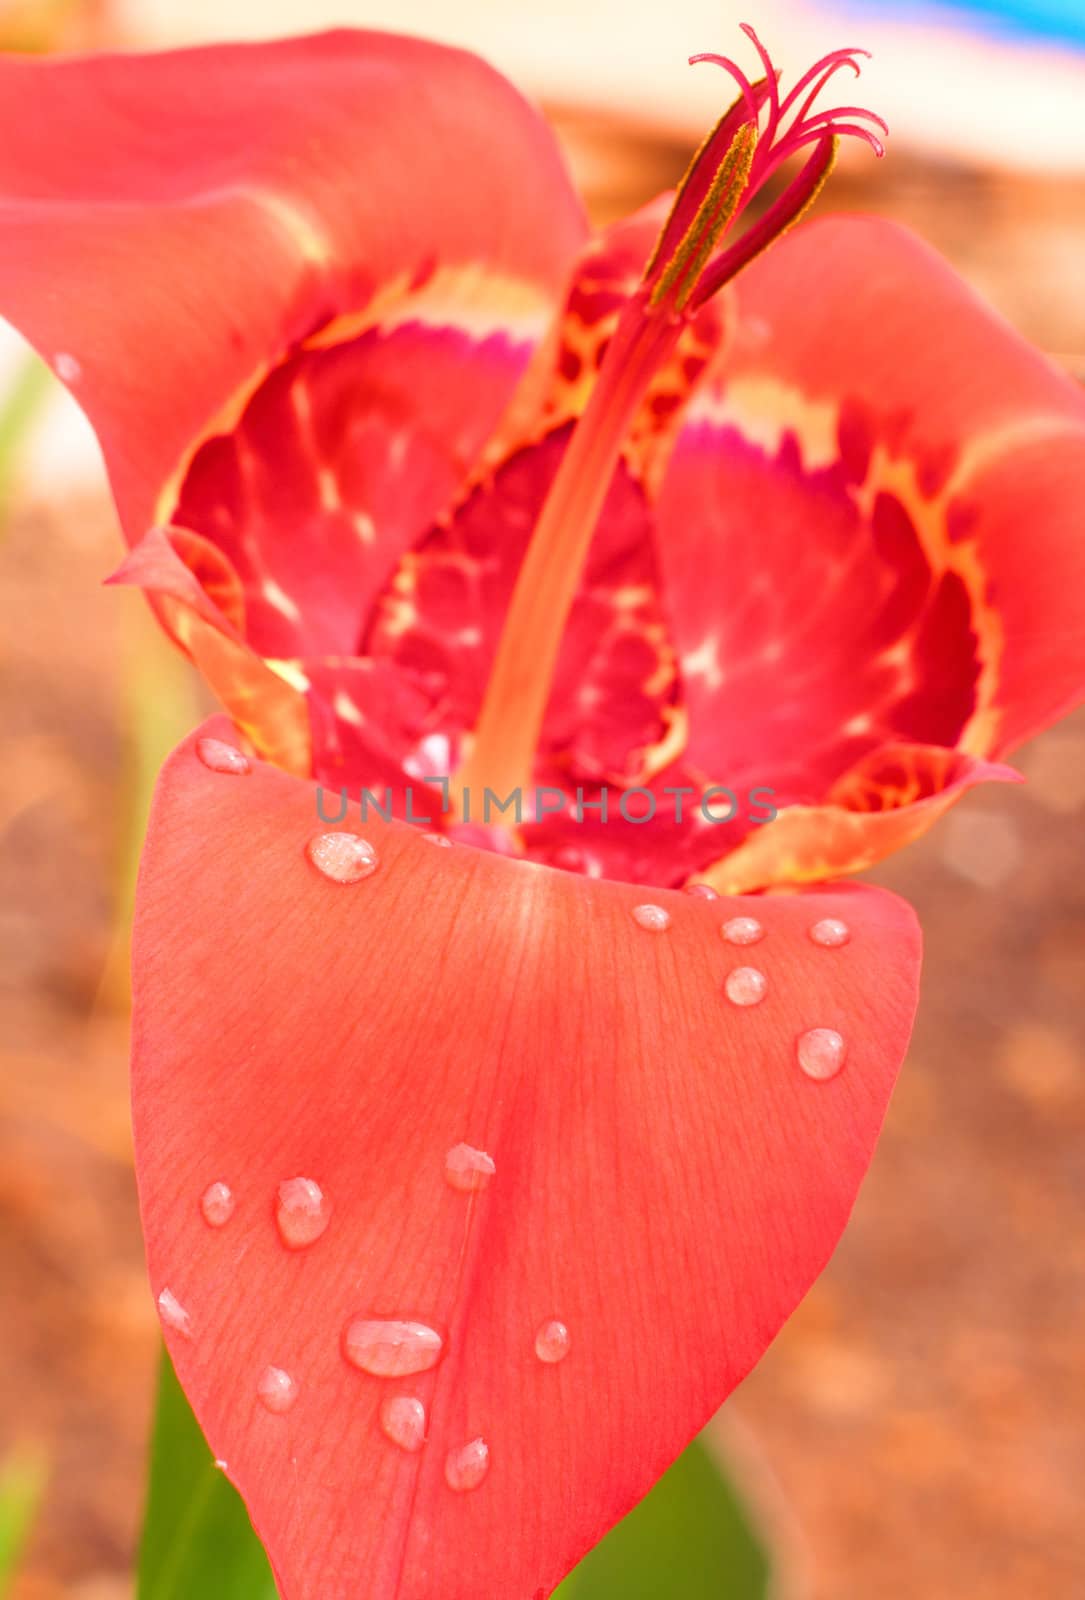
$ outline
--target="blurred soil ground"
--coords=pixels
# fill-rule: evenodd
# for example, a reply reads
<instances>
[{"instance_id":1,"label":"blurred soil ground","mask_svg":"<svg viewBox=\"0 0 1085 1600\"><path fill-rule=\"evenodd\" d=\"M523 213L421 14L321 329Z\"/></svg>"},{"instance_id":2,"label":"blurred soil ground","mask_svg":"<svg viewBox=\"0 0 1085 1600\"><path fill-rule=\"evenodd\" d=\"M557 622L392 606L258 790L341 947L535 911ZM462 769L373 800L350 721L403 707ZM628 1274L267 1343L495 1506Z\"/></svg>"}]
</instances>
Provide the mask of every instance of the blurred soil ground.
<instances>
[{"instance_id":1,"label":"blurred soil ground","mask_svg":"<svg viewBox=\"0 0 1085 1600\"><path fill-rule=\"evenodd\" d=\"M926 840L876 875L915 902L928 937L920 1024L868 1183L833 1264L732 1404L788 1504L817 1600L1085 1600L1083 1340L1085 1336L1085 714L1075 717L1021 753L1029 786L974 793ZM56 506L20 501L0 539L0 878L0 1282L4 1355L0 1367L0 1447L22 1439L47 1453L50 1485L14 1600L126 1600L140 1505L157 1330L143 1271L127 1119L126 1015L116 976L117 885L130 825L124 678L136 638L144 664L163 650L134 597L99 587L119 553L111 515L103 498ZM1085 301L1080 296L1085 190L912 166L903 158L878 171L876 192L846 170L833 202L889 211L925 233L1025 331L1072 367L1085 367ZM682 154L580 123L566 129L599 215L625 209L674 179Z\"/></svg>"}]
</instances>

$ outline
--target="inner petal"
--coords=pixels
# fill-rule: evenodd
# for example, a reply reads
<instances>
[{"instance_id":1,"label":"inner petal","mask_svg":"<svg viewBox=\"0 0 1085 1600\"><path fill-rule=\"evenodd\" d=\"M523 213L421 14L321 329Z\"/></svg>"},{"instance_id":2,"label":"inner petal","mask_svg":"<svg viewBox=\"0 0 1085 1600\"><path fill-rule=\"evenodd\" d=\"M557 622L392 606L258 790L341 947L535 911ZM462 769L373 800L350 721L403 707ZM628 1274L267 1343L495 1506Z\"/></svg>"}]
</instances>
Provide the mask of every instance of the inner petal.
<instances>
[{"instance_id":1,"label":"inner petal","mask_svg":"<svg viewBox=\"0 0 1085 1600\"><path fill-rule=\"evenodd\" d=\"M689 757L730 780L750 774L774 788L776 805L819 802L839 777L885 742L954 746L977 708L982 666L977 617L983 606L966 563L956 567L934 504L916 500L915 472L878 473L872 425L847 412L830 456L819 460L787 429L772 443L746 437L738 423L701 415L683 434L660 501L660 554L690 723Z\"/></svg>"},{"instance_id":2,"label":"inner petal","mask_svg":"<svg viewBox=\"0 0 1085 1600\"><path fill-rule=\"evenodd\" d=\"M522 331L483 331L482 337L451 324L435 326L419 319L325 345L318 335L267 374L246 401L235 424L209 436L193 457L168 518L207 537L230 559L244 587L248 642L265 657L293 657L351 652L364 617L404 550L424 532L458 487L490 434L531 352Z\"/></svg>"},{"instance_id":3,"label":"inner petal","mask_svg":"<svg viewBox=\"0 0 1085 1600\"><path fill-rule=\"evenodd\" d=\"M642 489L623 465L613 481L563 641L559 667L536 764L542 783L558 777L564 785L637 782L651 764L651 751L663 742L674 715L677 691L674 658L660 608L651 512ZM407 556L375 607L359 652L375 661L390 661L428 687L432 708L431 723L447 736L453 771L478 713L508 605L529 538L568 441L570 430L567 425L517 453Z\"/></svg>"}]
</instances>

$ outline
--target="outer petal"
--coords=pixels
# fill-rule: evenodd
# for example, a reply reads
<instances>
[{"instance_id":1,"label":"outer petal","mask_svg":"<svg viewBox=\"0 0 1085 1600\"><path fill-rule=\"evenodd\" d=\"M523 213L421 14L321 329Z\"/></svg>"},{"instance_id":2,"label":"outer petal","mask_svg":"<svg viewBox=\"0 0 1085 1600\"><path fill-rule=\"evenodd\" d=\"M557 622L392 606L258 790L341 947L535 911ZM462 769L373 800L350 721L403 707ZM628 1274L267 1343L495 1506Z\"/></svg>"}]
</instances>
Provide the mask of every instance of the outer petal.
<instances>
[{"instance_id":1,"label":"outer petal","mask_svg":"<svg viewBox=\"0 0 1085 1600\"><path fill-rule=\"evenodd\" d=\"M859 763L868 780L874 758L890 769L896 745L940 746L980 758L965 781L984 775L983 758L999 755L1069 707L1085 685L1085 650L1076 621L1085 588L1085 559L1073 524L1085 487L1085 401L1078 390L986 309L939 259L900 229L875 220L839 219L797 230L736 282L735 341L693 406L669 469L660 504L660 562L690 713L689 758L731 782L751 772L777 790L777 805L797 807L784 841L778 824L760 831L734 880L749 885L753 860L820 859L828 876L850 870L924 828L943 806L927 804L892 828L883 814L823 828L803 844L800 826ZM879 814L898 801L891 784L880 807ZM960 793L957 770L946 787Z\"/></svg>"},{"instance_id":2,"label":"outer petal","mask_svg":"<svg viewBox=\"0 0 1085 1600\"><path fill-rule=\"evenodd\" d=\"M312 787L262 765L242 777L208 772L188 740L161 779L141 876L135 955L134 1109L142 1206L154 1292L170 1291L166 1334L177 1369L213 1446L246 1498L288 1600L364 1593L368 1600L536 1600L639 1497L759 1355L833 1249L866 1166L912 1023L919 937L908 907L867 888L756 901L767 938L751 952L725 944L718 928L738 905L657 893L673 920L666 933L645 932L630 916L643 891L515 863L459 845L442 851L400 824L359 826L380 853L378 872L353 886L330 882L311 867L303 846L317 830ZM415 1318L444 1339L440 1364L408 1378L369 1377L343 1359L343 1328L356 1316ZM275 1227L277 1185L298 1175L319 1183L330 1211L327 1230L305 1249L284 1249ZM847 1065L831 1082L814 1082L796 1066L796 1036L814 1025L838 1029L848 1042ZM428 1417L425 1447L408 1455L380 1431L380 1402L397 1393L423 1401ZM491 1155L497 1169L487 1187L466 1195L444 1179L445 1153L462 1141ZM489 1445L490 1469L477 1489L455 1494L445 1480L446 1454L479 1436ZM762 967L770 987L760 1006L736 1008L720 992L725 974L742 964ZM288 1372L298 1389L290 1410L269 1411L256 1393L268 1365ZM550 1317L568 1325L572 1350L558 1365L536 1359L535 1332ZM229 1184L237 1209L222 1227L201 1219L200 1197L211 1183ZM826 914L846 917L853 938L838 950L816 946L807 928Z\"/></svg>"},{"instance_id":3,"label":"outer petal","mask_svg":"<svg viewBox=\"0 0 1085 1600\"><path fill-rule=\"evenodd\" d=\"M415 39L346 31L293 40L138 57L106 56L38 61L7 57L0 65L3 138L0 142L0 308L70 380L100 435L126 528L138 538L195 439L235 416L264 366L334 319L366 311L370 321L425 286L431 323L440 302L450 323L495 300L515 319L550 301L584 232L583 220L548 129L507 83L474 57ZM461 405L473 409L471 385L462 386Z\"/></svg>"},{"instance_id":4,"label":"outer petal","mask_svg":"<svg viewBox=\"0 0 1085 1600\"><path fill-rule=\"evenodd\" d=\"M839 873L863 871L921 836L968 789L984 781L1019 782L1022 776L1012 768L935 746L883 745L845 774L831 789L825 804L784 806L775 822L751 829L739 845L698 876L726 894L741 894L766 887L821 882Z\"/></svg>"}]
</instances>

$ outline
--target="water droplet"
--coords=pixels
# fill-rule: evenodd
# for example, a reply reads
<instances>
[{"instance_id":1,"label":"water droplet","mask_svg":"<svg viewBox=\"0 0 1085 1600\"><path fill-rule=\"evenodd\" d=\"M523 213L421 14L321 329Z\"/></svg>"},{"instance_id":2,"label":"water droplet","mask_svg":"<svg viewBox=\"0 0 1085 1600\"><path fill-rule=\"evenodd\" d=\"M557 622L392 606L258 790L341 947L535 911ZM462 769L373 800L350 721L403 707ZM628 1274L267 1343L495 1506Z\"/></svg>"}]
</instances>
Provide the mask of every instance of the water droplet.
<instances>
[{"instance_id":1,"label":"water droplet","mask_svg":"<svg viewBox=\"0 0 1085 1600\"><path fill-rule=\"evenodd\" d=\"M496 1170L493 1158L486 1153L465 1143L461 1143L449 1150L445 1162L445 1176L451 1187L462 1192L474 1192L486 1187Z\"/></svg>"},{"instance_id":2,"label":"water droplet","mask_svg":"<svg viewBox=\"0 0 1085 1600\"><path fill-rule=\"evenodd\" d=\"M330 1207L319 1185L311 1178L297 1177L279 1183L276 1220L283 1243L290 1249L300 1249L312 1243L322 1235L328 1225L330 1214Z\"/></svg>"},{"instance_id":3,"label":"water droplet","mask_svg":"<svg viewBox=\"0 0 1085 1600\"><path fill-rule=\"evenodd\" d=\"M297 1385L294 1379L282 1369L270 1365L264 1369L257 1386L257 1393L261 1402L268 1411L278 1414L288 1411L295 1403L298 1393Z\"/></svg>"},{"instance_id":4,"label":"water droplet","mask_svg":"<svg viewBox=\"0 0 1085 1600\"><path fill-rule=\"evenodd\" d=\"M643 929L654 932L661 932L670 928L671 920L670 914L662 907L654 904L642 904L633 908L632 913L633 920Z\"/></svg>"},{"instance_id":5,"label":"water droplet","mask_svg":"<svg viewBox=\"0 0 1085 1600\"><path fill-rule=\"evenodd\" d=\"M809 935L812 941L824 947L839 947L849 942L851 936L849 926L840 919L828 918L818 921L809 928Z\"/></svg>"},{"instance_id":6,"label":"water droplet","mask_svg":"<svg viewBox=\"0 0 1085 1600\"><path fill-rule=\"evenodd\" d=\"M724 986L727 997L736 1005L745 1007L755 1005L763 999L767 988L767 981L763 973L753 967L741 967L735 969L727 975Z\"/></svg>"},{"instance_id":7,"label":"water droplet","mask_svg":"<svg viewBox=\"0 0 1085 1600\"><path fill-rule=\"evenodd\" d=\"M201 1197L200 1206L205 1220L211 1227L220 1227L226 1224L232 1216L235 1208L235 1199L228 1185L222 1182L214 1182L206 1189Z\"/></svg>"},{"instance_id":8,"label":"water droplet","mask_svg":"<svg viewBox=\"0 0 1085 1600\"><path fill-rule=\"evenodd\" d=\"M213 772L235 775L243 775L251 772L251 763L242 751L235 746L225 741L213 738L202 738L196 743L197 754L202 763Z\"/></svg>"},{"instance_id":9,"label":"water droplet","mask_svg":"<svg viewBox=\"0 0 1085 1600\"><path fill-rule=\"evenodd\" d=\"M326 877L338 883L344 884L357 882L373 874L379 866L377 852L369 842L353 834L342 832L328 832L314 838L307 844L307 853L314 866Z\"/></svg>"},{"instance_id":10,"label":"water droplet","mask_svg":"<svg viewBox=\"0 0 1085 1600\"><path fill-rule=\"evenodd\" d=\"M489 1466L489 1448L485 1441L479 1437L462 1446L450 1451L445 1461L445 1478L449 1488L457 1492L466 1492L477 1488L486 1476Z\"/></svg>"},{"instance_id":11,"label":"water droplet","mask_svg":"<svg viewBox=\"0 0 1085 1600\"><path fill-rule=\"evenodd\" d=\"M59 352L55 355L53 363L56 374L65 384L70 384L79 380L82 375L82 368L80 362L73 356L66 352Z\"/></svg>"},{"instance_id":12,"label":"water droplet","mask_svg":"<svg viewBox=\"0 0 1085 1600\"><path fill-rule=\"evenodd\" d=\"M447 848L451 848L452 843L451 839L442 834L433 832L425 832L421 836L425 841L438 847Z\"/></svg>"},{"instance_id":13,"label":"water droplet","mask_svg":"<svg viewBox=\"0 0 1085 1600\"><path fill-rule=\"evenodd\" d=\"M710 885L706 883L695 882L684 886L683 892L692 897L708 900L716 900L720 898L718 892Z\"/></svg>"},{"instance_id":14,"label":"water droplet","mask_svg":"<svg viewBox=\"0 0 1085 1600\"><path fill-rule=\"evenodd\" d=\"M741 916L730 919L721 926L721 935L724 940L732 945L745 946L757 943L766 936L764 928L754 917Z\"/></svg>"},{"instance_id":15,"label":"water droplet","mask_svg":"<svg viewBox=\"0 0 1085 1600\"><path fill-rule=\"evenodd\" d=\"M399 1447L411 1454L419 1451L425 1442L426 1413L423 1403L414 1397L400 1396L386 1396L380 1407L380 1425L386 1436Z\"/></svg>"},{"instance_id":16,"label":"water droplet","mask_svg":"<svg viewBox=\"0 0 1085 1600\"><path fill-rule=\"evenodd\" d=\"M224 1474L228 1472L228 1464L226 1460L221 1458L215 1458L213 1464L216 1469L224 1473Z\"/></svg>"},{"instance_id":17,"label":"water droplet","mask_svg":"<svg viewBox=\"0 0 1085 1600\"><path fill-rule=\"evenodd\" d=\"M846 1054L846 1044L840 1032L826 1028L814 1028L802 1034L797 1041L797 1055L799 1066L807 1076L817 1081L826 1081L836 1076L843 1067Z\"/></svg>"},{"instance_id":18,"label":"water droplet","mask_svg":"<svg viewBox=\"0 0 1085 1600\"><path fill-rule=\"evenodd\" d=\"M159 1295L157 1303L161 1320L165 1325L186 1336L191 1336L191 1319L189 1313L180 1303L170 1289L166 1286Z\"/></svg>"},{"instance_id":19,"label":"water droplet","mask_svg":"<svg viewBox=\"0 0 1085 1600\"><path fill-rule=\"evenodd\" d=\"M362 1318L348 1324L344 1337L344 1349L347 1359L361 1370L375 1376L404 1376L428 1370L435 1366L442 1354L443 1340L433 1328L416 1321L393 1319Z\"/></svg>"},{"instance_id":20,"label":"water droplet","mask_svg":"<svg viewBox=\"0 0 1085 1600\"><path fill-rule=\"evenodd\" d=\"M559 1320L553 1319L545 1322L538 1329L535 1340L535 1352L539 1360L548 1364L555 1364L561 1361L568 1355L571 1345L569 1332L565 1324Z\"/></svg>"}]
</instances>

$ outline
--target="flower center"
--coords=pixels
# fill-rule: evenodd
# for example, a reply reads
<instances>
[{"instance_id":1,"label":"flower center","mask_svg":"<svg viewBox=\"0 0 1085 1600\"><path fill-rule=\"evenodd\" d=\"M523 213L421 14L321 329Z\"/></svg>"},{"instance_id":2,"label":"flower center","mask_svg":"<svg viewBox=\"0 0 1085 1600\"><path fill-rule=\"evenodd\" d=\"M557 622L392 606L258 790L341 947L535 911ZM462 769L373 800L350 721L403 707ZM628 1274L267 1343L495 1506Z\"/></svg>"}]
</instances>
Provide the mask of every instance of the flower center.
<instances>
[{"instance_id":1,"label":"flower center","mask_svg":"<svg viewBox=\"0 0 1085 1600\"><path fill-rule=\"evenodd\" d=\"M887 133L881 118L854 105L817 112L815 102L828 81L845 66L859 74L858 50L836 50L815 64L781 101L776 70L751 26L743 25L763 64L765 76L753 84L733 61L713 54L692 57L721 67L738 83L739 97L706 138L683 179L638 289L625 305L587 405L570 442L537 523L514 590L468 756L449 799L488 789L500 795L528 788L566 622L575 599L593 534L632 422L655 374L671 355L685 327L705 302L802 216L818 194L833 165L839 135L860 136L881 156L882 142L867 123ZM734 238L735 227L756 195L790 157L812 146L803 165L761 217Z\"/></svg>"}]
</instances>

